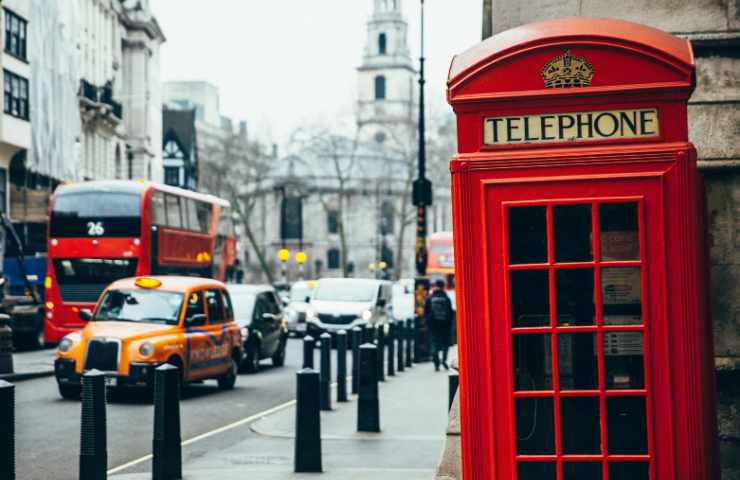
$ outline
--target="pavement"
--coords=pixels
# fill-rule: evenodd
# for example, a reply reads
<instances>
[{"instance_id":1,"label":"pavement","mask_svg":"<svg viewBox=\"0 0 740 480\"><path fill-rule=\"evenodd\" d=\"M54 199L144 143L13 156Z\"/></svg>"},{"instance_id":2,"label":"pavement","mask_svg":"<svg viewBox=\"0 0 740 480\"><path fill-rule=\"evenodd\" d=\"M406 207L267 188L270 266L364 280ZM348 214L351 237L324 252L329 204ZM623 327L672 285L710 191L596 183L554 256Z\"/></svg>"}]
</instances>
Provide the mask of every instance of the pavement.
<instances>
[{"instance_id":1,"label":"pavement","mask_svg":"<svg viewBox=\"0 0 740 480\"><path fill-rule=\"evenodd\" d=\"M13 357L14 371L10 374L0 374L0 380L4 380L13 382L54 375L54 370L55 348L48 348L48 349L14 352Z\"/></svg>"},{"instance_id":2,"label":"pavement","mask_svg":"<svg viewBox=\"0 0 740 480\"><path fill-rule=\"evenodd\" d=\"M430 362L416 365L380 383L381 433L356 433L357 398L352 394L348 403L332 403L333 410L321 414L323 474L293 474L294 429L296 413L294 402L231 431L238 440L207 450L190 445L183 446L183 480L227 480L249 478L265 480L314 478L318 475L327 480L340 479L427 480L432 479L443 448L447 424L448 378L445 371L435 372ZM151 478L151 472L130 474L110 475L109 479L124 480L142 480Z\"/></svg>"}]
</instances>

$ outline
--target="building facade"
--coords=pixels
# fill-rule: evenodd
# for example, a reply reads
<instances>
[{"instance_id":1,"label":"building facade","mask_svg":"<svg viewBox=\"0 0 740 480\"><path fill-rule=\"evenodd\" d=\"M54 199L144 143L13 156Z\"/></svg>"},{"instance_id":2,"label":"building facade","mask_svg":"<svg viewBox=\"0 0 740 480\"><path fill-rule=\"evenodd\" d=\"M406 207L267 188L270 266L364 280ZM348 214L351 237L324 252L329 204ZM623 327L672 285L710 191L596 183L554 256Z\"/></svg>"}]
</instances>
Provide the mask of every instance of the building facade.
<instances>
[{"instance_id":1,"label":"building facade","mask_svg":"<svg viewBox=\"0 0 740 480\"><path fill-rule=\"evenodd\" d=\"M712 316L715 332L714 341L718 400L718 419L723 480L740 479L740 338L740 210L740 145L737 141L740 124L740 8L735 2L718 2L706 0L632 0L620 3L620 8L615 10L614 3L607 0L586 0L575 2L570 0L523 2L512 0L503 0L483 3L484 10L491 9L491 17L484 19L484 33L488 24L494 34L516 26L540 20L569 16L613 17L649 25L690 40L694 50L697 72L697 86L689 102L689 135L699 154L699 168L705 178L709 244L710 248Z\"/></svg>"},{"instance_id":2,"label":"building facade","mask_svg":"<svg viewBox=\"0 0 740 480\"><path fill-rule=\"evenodd\" d=\"M0 63L4 87L3 110L0 116L0 213L7 215L11 212L9 206L10 200L9 175L12 159L31 148L31 128L29 107L30 87L29 81L31 73L28 51L28 28L31 11L31 0L9 0L2 3L0 14L3 26L2 49L0 53Z\"/></svg>"},{"instance_id":3,"label":"building facade","mask_svg":"<svg viewBox=\"0 0 740 480\"><path fill-rule=\"evenodd\" d=\"M407 39L408 24L402 13L401 0L373 0L373 10L367 22L367 40L357 72L356 132L342 135L328 129L311 133L300 141L304 146L283 157L274 155L271 161L274 167L260 187L261 194L253 212L253 232L273 271L274 278L280 278L281 267L277 259L277 251L285 246L293 253L304 251L308 258L306 265L299 266L292 255L286 266L289 281L307 277L343 276L397 278L414 276L415 209L411 203L411 181L415 176L418 153L418 94L417 77ZM435 185L434 205L429 214L429 231L451 230L449 179L445 159L442 167L446 172ZM247 280L264 279L252 253L248 250L245 264L248 268ZM447 134L454 139L454 132L430 129L430 144L438 133Z\"/></svg>"}]
</instances>

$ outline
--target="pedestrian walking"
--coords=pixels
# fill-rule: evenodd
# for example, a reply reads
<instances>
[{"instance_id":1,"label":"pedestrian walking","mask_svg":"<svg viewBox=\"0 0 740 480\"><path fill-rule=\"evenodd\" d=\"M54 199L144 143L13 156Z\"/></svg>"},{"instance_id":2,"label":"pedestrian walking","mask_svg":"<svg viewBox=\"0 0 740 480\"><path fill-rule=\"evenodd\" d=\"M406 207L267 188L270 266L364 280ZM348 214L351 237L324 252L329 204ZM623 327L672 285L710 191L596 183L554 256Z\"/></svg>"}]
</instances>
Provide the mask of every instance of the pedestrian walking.
<instances>
[{"instance_id":1,"label":"pedestrian walking","mask_svg":"<svg viewBox=\"0 0 740 480\"><path fill-rule=\"evenodd\" d=\"M425 302L425 315L431 338L432 348L432 357L436 371L438 371L441 364L445 369L449 369L447 362L448 354L451 338L451 331L454 315L451 301L445 290L445 280L439 279L434 282L434 289Z\"/></svg>"}]
</instances>

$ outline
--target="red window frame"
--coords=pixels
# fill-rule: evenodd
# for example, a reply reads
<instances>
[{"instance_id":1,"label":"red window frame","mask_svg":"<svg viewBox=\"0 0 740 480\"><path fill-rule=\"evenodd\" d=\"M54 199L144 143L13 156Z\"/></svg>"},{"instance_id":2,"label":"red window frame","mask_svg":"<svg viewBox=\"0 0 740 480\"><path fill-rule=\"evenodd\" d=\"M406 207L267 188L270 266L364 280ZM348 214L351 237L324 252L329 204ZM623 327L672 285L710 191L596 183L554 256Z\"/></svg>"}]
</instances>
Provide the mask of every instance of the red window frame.
<instances>
[{"instance_id":1,"label":"red window frame","mask_svg":"<svg viewBox=\"0 0 740 480\"><path fill-rule=\"evenodd\" d=\"M557 480L566 480L563 473L563 461L588 461L601 463L602 479L609 480L609 462L638 462L649 463L649 479L655 480L655 437L651 369L652 362L651 351L648 281L648 259L646 231L645 195L624 195L586 196L568 195L562 198L527 200L506 200L504 194L500 201L502 222L500 230L503 262L502 267L505 307L505 341L509 382L506 388L509 411L515 413L515 398L553 398L554 435L555 453L545 455L519 455L517 449L516 416L508 416L511 448L508 455L513 479L517 477L518 462L555 462ZM609 454L607 423L607 397L641 397L646 400L647 454ZM640 268L642 321L640 325L604 325L601 274L602 268ZM602 260L600 249L599 206L607 203L636 203L638 216L639 260ZM640 332L643 336L643 355L644 385L642 389L606 389L604 335L608 332ZM596 334L598 381L598 388L589 390L560 390L558 334L591 333ZM563 454L560 400L569 397L599 398L600 454ZM509 237L508 210L513 207L546 206L547 261L542 263L511 264L509 256ZM586 268L593 269L595 325L566 326L558 325L556 270ZM548 270L549 325L541 327L513 327L510 272L524 270ZM514 383L513 340L516 334L546 334L550 336L552 390L516 390ZM591 244L593 256L591 261L555 262L554 205L585 205L591 206Z\"/></svg>"}]
</instances>

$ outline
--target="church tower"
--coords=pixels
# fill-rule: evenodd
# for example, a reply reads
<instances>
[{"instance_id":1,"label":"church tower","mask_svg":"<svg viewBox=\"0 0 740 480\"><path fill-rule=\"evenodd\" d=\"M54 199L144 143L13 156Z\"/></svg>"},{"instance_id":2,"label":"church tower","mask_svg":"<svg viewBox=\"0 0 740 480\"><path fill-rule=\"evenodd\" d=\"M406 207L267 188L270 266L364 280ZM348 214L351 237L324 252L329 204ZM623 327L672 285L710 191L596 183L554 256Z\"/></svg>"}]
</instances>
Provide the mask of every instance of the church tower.
<instances>
[{"instance_id":1,"label":"church tower","mask_svg":"<svg viewBox=\"0 0 740 480\"><path fill-rule=\"evenodd\" d=\"M367 24L367 40L362 63L358 69L358 97L357 120L360 136L364 141L385 142L403 126L412 126L415 118L415 88L416 72L412 65L407 38L408 25L401 12L401 0L374 0L374 10Z\"/></svg>"}]
</instances>

